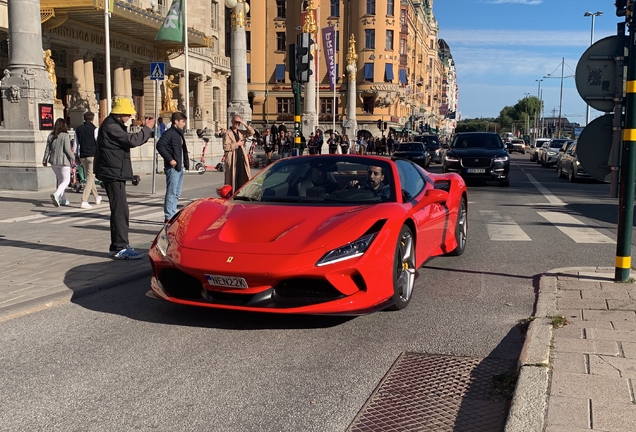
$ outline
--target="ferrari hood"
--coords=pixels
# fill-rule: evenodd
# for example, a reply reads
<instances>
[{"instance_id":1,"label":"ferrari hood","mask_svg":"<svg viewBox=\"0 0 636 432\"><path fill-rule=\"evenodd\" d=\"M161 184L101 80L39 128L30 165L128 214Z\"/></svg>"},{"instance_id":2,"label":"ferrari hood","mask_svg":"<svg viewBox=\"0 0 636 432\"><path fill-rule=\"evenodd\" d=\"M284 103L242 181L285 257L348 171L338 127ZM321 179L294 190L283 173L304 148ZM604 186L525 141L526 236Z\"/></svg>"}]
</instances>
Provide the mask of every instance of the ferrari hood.
<instances>
[{"instance_id":1,"label":"ferrari hood","mask_svg":"<svg viewBox=\"0 0 636 432\"><path fill-rule=\"evenodd\" d=\"M343 244L354 239L358 230L358 236L368 229L376 220L364 225L365 215L371 216L372 206L358 206L354 207L277 205L223 201L208 199L188 207L177 221L177 241L186 248L201 250L211 250L219 252L287 255L310 251L323 247L335 239L340 238Z\"/></svg>"}]
</instances>

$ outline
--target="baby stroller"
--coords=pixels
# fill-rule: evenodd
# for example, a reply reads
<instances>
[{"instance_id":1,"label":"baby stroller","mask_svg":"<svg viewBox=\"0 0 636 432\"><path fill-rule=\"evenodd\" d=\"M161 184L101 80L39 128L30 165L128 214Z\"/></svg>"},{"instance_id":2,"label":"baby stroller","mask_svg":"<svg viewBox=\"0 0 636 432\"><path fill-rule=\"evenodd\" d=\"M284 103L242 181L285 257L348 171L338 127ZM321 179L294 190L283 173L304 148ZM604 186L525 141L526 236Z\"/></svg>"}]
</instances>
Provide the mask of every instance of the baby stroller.
<instances>
[{"instance_id":1,"label":"baby stroller","mask_svg":"<svg viewBox=\"0 0 636 432\"><path fill-rule=\"evenodd\" d=\"M69 186L74 192L79 193L82 191L86 184L86 178L84 170L81 164L78 155L75 159L71 164L71 180ZM134 174L132 182L133 186L137 186L141 180L140 176ZM95 184L98 188L102 186L102 181L95 178Z\"/></svg>"}]
</instances>

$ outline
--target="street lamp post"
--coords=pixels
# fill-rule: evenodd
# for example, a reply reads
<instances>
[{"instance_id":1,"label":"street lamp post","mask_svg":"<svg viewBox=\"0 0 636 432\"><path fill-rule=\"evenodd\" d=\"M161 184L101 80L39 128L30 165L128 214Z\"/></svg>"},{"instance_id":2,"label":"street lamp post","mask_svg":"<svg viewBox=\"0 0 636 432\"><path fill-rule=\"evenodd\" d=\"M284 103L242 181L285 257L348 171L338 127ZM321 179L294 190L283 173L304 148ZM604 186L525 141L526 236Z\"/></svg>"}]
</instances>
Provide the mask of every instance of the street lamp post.
<instances>
[{"instance_id":1,"label":"street lamp post","mask_svg":"<svg viewBox=\"0 0 636 432\"><path fill-rule=\"evenodd\" d=\"M529 124L529 116L528 105L529 101L530 93L524 93L525 105L525 114L526 112L525 126L524 135L528 134Z\"/></svg>"},{"instance_id":2,"label":"street lamp post","mask_svg":"<svg viewBox=\"0 0 636 432\"><path fill-rule=\"evenodd\" d=\"M585 18L586 17L591 17L591 26L590 47L593 43L594 35L594 21L596 16L600 16L604 13L602 11L598 11L594 13L588 11L584 13ZM589 104L587 104L586 109L586 127L589 122L590 112L590 108Z\"/></svg>"},{"instance_id":3,"label":"street lamp post","mask_svg":"<svg viewBox=\"0 0 636 432\"><path fill-rule=\"evenodd\" d=\"M538 82L538 89L537 98L539 102L539 106L537 111L537 115L535 118L535 139L539 137L539 135L538 130L541 118L542 107L541 94L541 83L544 79L537 79L536 82Z\"/></svg>"},{"instance_id":4,"label":"street lamp post","mask_svg":"<svg viewBox=\"0 0 636 432\"><path fill-rule=\"evenodd\" d=\"M561 138L561 126L562 108L563 86L564 75L564 67L565 65L564 60L564 56L561 63L560 90L559 106L559 110L557 130L557 138ZM560 77L555 77L550 74L547 75L542 78L558 78ZM566 78L574 77L574 75L571 75Z\"/></svg>"}]
</instances>

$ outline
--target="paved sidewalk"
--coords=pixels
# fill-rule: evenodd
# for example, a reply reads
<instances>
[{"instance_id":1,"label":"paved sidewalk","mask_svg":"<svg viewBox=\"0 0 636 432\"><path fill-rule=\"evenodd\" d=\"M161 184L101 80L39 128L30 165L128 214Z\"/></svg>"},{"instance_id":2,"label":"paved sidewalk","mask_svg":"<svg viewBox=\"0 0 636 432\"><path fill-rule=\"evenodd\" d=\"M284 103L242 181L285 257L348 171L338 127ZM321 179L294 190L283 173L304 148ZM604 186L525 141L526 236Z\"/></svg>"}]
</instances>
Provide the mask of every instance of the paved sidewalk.
<instances>
[{"instance_id":1,"label":"paved sidewalk","mask_svg":"<svg viewBox=\"0 0 636 432\"><path fill-rule=\"evenodd\" d=\"M78 208L82 196L67 189L68 199L72 202L71 206L55 208L49 198L51 191L28 192L0 191L0 261L4 265L0 276L0 321L36 309L145 277L151 275L151 267L147 256L139 260L121 261L108 258L108 249L110 234L108 222L110 213L104 189L97 188L104 200L100 205L88 210ZM146 252L161 226L163 219L163 199L165 192L165 176L157 173L155 191L152 195L152 175L143 175L139 186L126 185L130 209L130 243L137 250ZM186 174L179 206L203 196L216 196L215 189L223 183L223 173L209 172L202 175L192 173Z\"/></svg>"},{"instance_id":2,"label":"paved sidewalk","mask_svg":"<svg viewBox=\"0 0 636 432\"><path fill-rule=\"evenodd\" d=\"M550 432L580 432L584 431L627 432L636 431L636 401L634 384L636 380L636 283L614 283L614 268L566 268L551 271L542 276L537 303L536 319L530 323L526 342L520 359L521 369L506 428L507 432L545 431ZM561 327L561 316L568 321Z\"/></svg>"}]
</instances>

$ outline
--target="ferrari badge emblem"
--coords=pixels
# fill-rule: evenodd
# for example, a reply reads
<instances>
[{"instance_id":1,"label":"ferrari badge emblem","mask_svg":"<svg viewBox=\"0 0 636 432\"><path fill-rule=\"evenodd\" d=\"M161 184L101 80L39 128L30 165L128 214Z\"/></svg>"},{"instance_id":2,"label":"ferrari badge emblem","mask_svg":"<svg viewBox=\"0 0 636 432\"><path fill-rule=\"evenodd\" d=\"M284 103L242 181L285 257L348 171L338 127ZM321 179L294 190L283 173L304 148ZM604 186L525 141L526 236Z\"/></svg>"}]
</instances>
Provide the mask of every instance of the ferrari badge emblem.
<instances>
[{"instance_id":1,"label":"ferrari badge emblem","mask_svg":"<svg viewBox=\"0 0 636 432\"><path fill-rule=\"evenodd\" d=\"M229 256L226 262L226 263L230 263L232 262L234 257L233 256Z\"/></svg>"}]
</instances>

